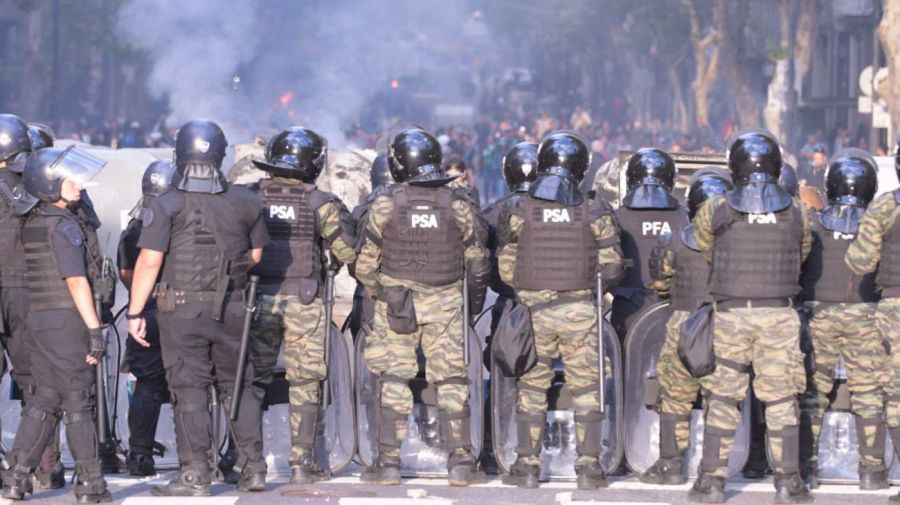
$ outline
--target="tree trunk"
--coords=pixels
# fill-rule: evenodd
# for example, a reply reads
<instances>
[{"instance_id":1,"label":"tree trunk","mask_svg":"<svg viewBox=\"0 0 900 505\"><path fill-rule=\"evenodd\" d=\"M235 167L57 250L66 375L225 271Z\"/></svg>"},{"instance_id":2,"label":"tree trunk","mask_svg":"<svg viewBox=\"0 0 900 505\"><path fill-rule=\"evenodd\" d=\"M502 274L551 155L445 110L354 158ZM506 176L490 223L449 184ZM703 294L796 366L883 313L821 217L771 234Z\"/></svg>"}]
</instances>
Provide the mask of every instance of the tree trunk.
<instances>
[{"instance_id":1,"label":"tree trunk","mask_svg":"<svg viewBox=\"0 0 900 505\"><path fill-rule=\"evenodd\" d=\"M778 6L779 10L779 27L780 31L779 41L782 57L777 61L772 79L768 87L767 102L763 114L766 127L776 138L786 140L785 124L785 114L791 85L788 81L789 59L788 45L790 44L790 0L779 0Z\"/></svg>"},{"instance_id":2,"label":"tree trunk","mask_svg":"<svg viewBox=\"0 0 900 505\"><path fill-rule=\"evenodd\" d=\"M746 21L748 4L746 0L737 0L735 12L729 12L727 0L716 0L713 9L714 26L721 35L720 48L721 53L720 62L723 76L727 79L737 114L737 122L742 128L746 128L758 126L760 122L760 101L753 90L749 73L739 49L739 40L743 37L744 25Z\"/></svg>"},{"instance_id":3,"label":"tree trunk","mask_svg":"<svg viewBox=\"0 0 900 505\"><path fill-rule=\"evenodd\" d=\"M709 89L718 77L720 48L718 33L714 31L704 36L701 27L694 2L696 0L682 0L682 5L687 12L691 30L691 40L695 65L695 76L691 85L695 106L695 125L703 128L709 124L709 116L708 95Z\"/></svg>"},{"instance_id":4,"label":"tree trunk","mask_svg":"<svg viewBox=\"0 0 900 505\"><path fill-rule=\"evenodd\" d=\"M900 0L884 0L883 13L878 30L878 35L886 57L889 72L888 77L890 83L888 87L890 91L889 95L879 97L887 103L889 112L891 116L892 131L895 133L900 132Z\"/></svg>"},{"instance_id":5,"label":"tree trunk","mask_svg":"<svg viewBox=\"0 0 900 505\"><path fill-rule=\"evenodd\" d=\"M681 133L689 133L690 129L690 124L686 99L681 79L678 73L677 65L671 63L668 67L669 78L673 88L673 97L672 122Z\"/></svg>"}]
</instances>

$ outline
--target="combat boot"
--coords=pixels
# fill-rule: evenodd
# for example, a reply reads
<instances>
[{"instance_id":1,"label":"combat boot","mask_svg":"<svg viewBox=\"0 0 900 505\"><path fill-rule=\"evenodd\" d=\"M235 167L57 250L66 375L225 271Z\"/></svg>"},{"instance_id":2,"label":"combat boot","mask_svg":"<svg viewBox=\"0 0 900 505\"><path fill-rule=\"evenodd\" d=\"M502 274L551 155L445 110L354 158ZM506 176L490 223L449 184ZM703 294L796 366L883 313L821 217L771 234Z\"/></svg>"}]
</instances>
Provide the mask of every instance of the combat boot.
<instances>
[{"instance_id":1,"label":"combat boot","mask_svg":"<svg viewBox=\"0 0 900 505\"><path fill-rule=\"evenodd\" d=\"M29 469L16 465L12 469L4 470L2 475L3 487L0 497L11 500L23 500L26 494L33 494L33 489L31 477Z\"/></svg>"},{"instance_id":2,"label":"combat boot","mask_svg":"<svg viewBox=\"0 0 900 505\"><path fill-rule=\"evenodd\" d=\"M32 478L35 489L44 490L59 489L65 487L65 469L61 462L57 462L56 467L51 471L44 471L38 468L34 473Z\"/></svg>"},{"instance_id":3,"label":"combat boot","mask_svg":"<svg viewBox=\"0 0 900 505\"><path fill-rule=\"evenodd\" d=\"M576 465L575 469L577 477L576 482L578 490L595 490L607 487L606 474L599 461L595 461L586 465Z\"/></svg>"},{"instance_id":4,"label":"combat boot","mask_svg":"<svg viewBox=\"0 0 900 505\"><path fill-rule=\"evenodd\" d=\"M478 470L474 458L468 449L453 452L448 459L448 481L451 486L459 486L463 487L478 483L482 483L486 481L484 473Z\"/></svg>"},{"instance_id":5,"label":"combat boot","mask_svg":"<svg viewBox=\"0 0 900 505\"><path fill-rule=\"evenodd\" d=\"M260 492L265 490L266 484L266 477L267 467L265 461L261 460L250 461L243 467L237 486L238 491L245 492Z\"/></svg>"},{"instance_id":6,"label":"combat boot","mask_svg":"<svg viewBox=\"0 0 900 505\"><path fill-rule=\"evenodd\" d=\"M399 485L401 481L400 470L400 460L399 456L389 456L381 452L371 466L367 467L360 477L361 482L386 486L389 485Z\"/></svg>"},{"instance_id":7,"label":"combat boot","mask_svg":"<svg viewBox=\"0 0 900 505\"><path fill-rule=\"evenodd\" d=\"M801 476L807 486L811 489L817 489L819 486L818 473L818 465L817 460L812 460L801 463Z\"/></svg>"},{"instance_id":8,"label":"combat boot","mask_svg":"<svg viewBox=\"0 0 900 505\"><path fill-rule=\"evenodd\" d=\"M859 490L877 490L890 488L890 485L887 476L887 472L883 467L876 469L868 469L864 467L860 469L859 476Z\"/></svg>"},{"instance_id":9,"label":"combat boot","mask_svg":"<svg viewBox=\"0 0 900 505\"><path fill-rule=\"evenodd\" d=\"M229 436L229 444L225 452L219 459L217 466L217 470L223 482L234 485L238 484L241 474L234 469L234 465L236 464L238 458L236 449Z\"/></svg>"},{"instance_id":10,"label":"combat boot","mask_svg":"<svg viewBox=\"0 0 900 505\"><path fill-rule=\"evenodd\" d=\"M328 472L322 469L315 460L311 451L302 451L298 464L291 464L291 477L290 482L293 484L312 484L321 481L327 480L329 477Z\"/></svg>"},{"instance_id":11,"label":"combat boot","mask_svg":"<svg viewBox=\"0 0 900 505\"><path fill-rule=\"evenodd\" d=\"M101 470L103 474L118 474L123 472L128 466L119 457L115 445L111 440L100 444L100 458Z\"/></svg>"},{"instance_id":12,"label":"combat boot","mask_svg":"<svg viewBox=\"0 0 900 505\"><path fill-rule=\"evenodd\" d=\"M75 481L73 487L73 492L76 498L76 503L81 504L108 503L112 501L111 493L107 490L107 484L102 475L100 463L94 463L80 464L76 462L75 475Z\"/></svg>"},{"instance_id":13,"label":"combat boot","mask_svg":"<svg viewBox=\"0 0 900 505\"><path fill-rule=\"evenodd\" d=\"M799 473L782 474L776 473L774 480L774 484L776 489L774 503L779 504L795 504L810 503L814 501L813 497L806 487Z\"/></svg>"},{"instance_id":14,"label":"combat boot","mask_svg":"<svg viewBox=\"0 0 900 505\"><path fill-rule=\"evenodd\" d=\"M142 477L156 475L155 464L153 457L151 454L138 453L132 450L128 455L127 460L128 475Z\"/></svg>"},{"instance_id":15,"label":"combat boot","mask_svg":"<svg viewBox=\"0 0 900 505\"><path fill-rule=\"evenodd\" d=\"M514 485L520 488L531 489L538 488L539 484L540 466L526 463L523 456L518 456L516 460L507 473L502 476L502 483L508 485Z\"/></svg>"},{"instance_id":16,"label":"combat boot","mask_svg":"<svg viewBox=\"0 0 900 505\"><path fill-rule=\"evenodd\" d=\"M686 481L683 472L683 464L681 456L673 458L661 458L655 462L652 466L639 477L642 482L650 484L663 485L683 485Z\"/></svg>"},{"instance_id":17,"label":"combat boot","mask_svg":"<svg viewBox=\"0 0 900 505\"><path fill-rule=\"evenodd\" d=\"M725 478L702 473L695 481L688 495L688 500L695 503L720 504L725 502Z\"/></svg>"},{"instance_id":18,"label":"combat boot","mask_svg":"<svg viewBox=\"0 0 900 505\"><path fill-rule=\"evenodd\" d=\"M164 486L154 486L149 493L154 496L185 496L196 497L211 496L210 487L211 479L209 467L205 461L204 462L185 465L177 476Z\"/></svg>"}]
</instances>

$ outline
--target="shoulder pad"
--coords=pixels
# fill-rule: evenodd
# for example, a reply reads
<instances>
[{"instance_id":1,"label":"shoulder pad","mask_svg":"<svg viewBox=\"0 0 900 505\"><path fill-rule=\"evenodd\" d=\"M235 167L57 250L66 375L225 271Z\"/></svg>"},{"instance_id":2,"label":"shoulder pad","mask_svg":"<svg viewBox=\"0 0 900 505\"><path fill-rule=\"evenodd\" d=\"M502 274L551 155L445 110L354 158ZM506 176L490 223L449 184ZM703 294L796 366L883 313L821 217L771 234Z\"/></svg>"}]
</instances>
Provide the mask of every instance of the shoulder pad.
<instances>
[{"instance_id":1,"label":"shoulder pad","mask_svg":"<svg viewBox=\"0 0 900 505\"><path fill-rule=\"evenodd\" d=\"M69 218L62 218L56 226L57 230L61 231L68 241L74 246L78 247L82 245L84 241L84 236L82 231L76 222Z\"/></svg>"}]
</instances>

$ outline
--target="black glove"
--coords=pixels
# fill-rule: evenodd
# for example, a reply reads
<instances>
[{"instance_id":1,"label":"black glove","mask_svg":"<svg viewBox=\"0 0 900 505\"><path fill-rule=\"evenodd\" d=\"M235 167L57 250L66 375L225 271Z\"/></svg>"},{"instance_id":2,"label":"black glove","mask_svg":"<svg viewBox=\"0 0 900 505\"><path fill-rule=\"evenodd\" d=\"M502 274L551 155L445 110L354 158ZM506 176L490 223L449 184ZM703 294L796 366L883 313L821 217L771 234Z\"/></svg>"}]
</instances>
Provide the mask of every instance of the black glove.
<instances>
[{"instance_id":1,"label":"black glove","mask_svg":"<svg viewBox=\"0 0 900 505\"><path fill-rule=\"evenodd\" d=\"M106 339L103 326L99 328L91 329L89 330L90 336L90 356L99 361L105 354L107 347Z\"/></svg>"}]
</instances>

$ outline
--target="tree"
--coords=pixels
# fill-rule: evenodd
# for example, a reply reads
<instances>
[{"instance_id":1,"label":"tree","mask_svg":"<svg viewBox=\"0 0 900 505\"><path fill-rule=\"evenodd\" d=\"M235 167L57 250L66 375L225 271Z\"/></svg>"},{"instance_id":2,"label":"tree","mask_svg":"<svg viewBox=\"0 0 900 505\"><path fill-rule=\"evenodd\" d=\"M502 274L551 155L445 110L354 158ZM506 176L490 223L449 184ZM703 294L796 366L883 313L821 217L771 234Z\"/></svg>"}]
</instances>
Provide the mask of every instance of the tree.
<instances>
[{"instance_id":1,"label":"tree","mask_svg":"<svg viewBox=\"0 0 900 505\"><path fill-rule=\"evenodd\" d=\"M694 59L695 75L691 85L695 107L695 113L694 124L699 127L705 127L709 125L709 110L708 99L709 89L718 77L719 69L720 47L719 43L720 39L719 33L714 30L709 30L704 34L701 24L695 0L681 0L681 4L687 13L690 26L690 36Z\"/></svg>"},{"instance_id":2,"label":"tree","mask_svg":"<svg viewBox=\"0 0 900 505\"><path fill-rule=\"evenodd\" d=\"M878 35L886 57L889 73L889 79L890 83L887 87L889 92L885 95L880 96L887 104L891 116L892 132L900 132L900 0L884 0L882 19L878 28Z\"/></svg>"},{"instance_id":3,"label":"tree","mask_svg":"<svg viewBox=\"0 0 900 505\"><path fill-rule=\"evenodd\" d=\"M753 87L753 81L751 71L753 66L748 61L744 39L744 33L749 12L749 0L737 0L733 2L726 0L716 0L713 9L713 24L717 32L721 34L720 45L720 66L723 76L727 80L737 115L738 122L743 128L758 126L760 122L760 100ZM733 3L733 8L729 8L729 3Z\"/></svg>"}]
</instances>

